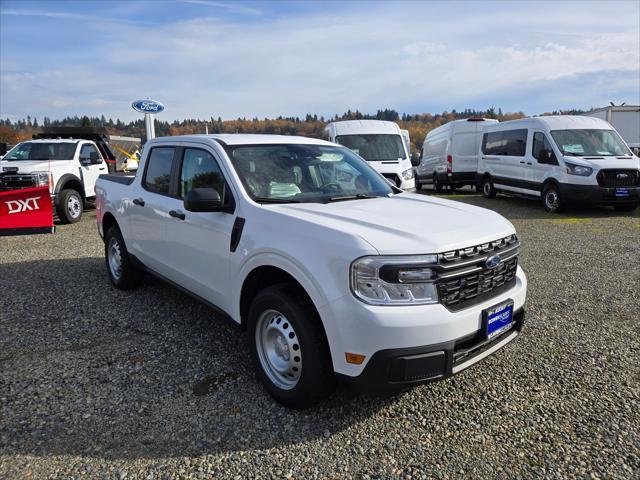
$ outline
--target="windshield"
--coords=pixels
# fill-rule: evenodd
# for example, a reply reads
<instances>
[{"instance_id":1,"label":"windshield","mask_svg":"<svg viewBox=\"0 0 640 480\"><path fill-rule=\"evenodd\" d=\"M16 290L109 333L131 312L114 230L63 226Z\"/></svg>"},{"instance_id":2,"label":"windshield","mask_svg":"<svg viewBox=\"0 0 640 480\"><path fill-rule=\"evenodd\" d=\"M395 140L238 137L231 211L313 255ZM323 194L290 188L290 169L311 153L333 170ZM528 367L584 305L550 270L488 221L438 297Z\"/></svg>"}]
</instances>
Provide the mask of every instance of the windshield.
<instances>
[{"instance_id":1,"label":"windshield","mask_svg":"<svg viewBox=\"0 0 640 480\"><path fill-rule=\"evenodd\" d=\"M255 201L267 203L318 203L384 196L389 195L394 192L384 178L349 150L339 147L297 144L285 144L281 145L252 145L228 147L228 153L234 167L246 191Z\"/></svg>"},{"instance_id":2,"label":"windshield","mask_svg":"<svg viewBox=\"0 0 640 480\"><path fill-rule=\"evenodd\" d=\"M77 144L68 142L60 143L24 142L13 149L2 159L8 161L33 160L72 160L74 155Z\"/></svg>"},{"instance_id":3,"label":"windshield","mask_svg":"<svg viewBox=\"0 0 640 480\"><path fill-rule=\"evenodd\" d=\"M631 153L626 145L616 132L612 130L600 129L581 129L577 130L559 130L551 131L551 135L559 148L563 155L574 156L612 156L631 155Z\"/></svg>"},{"instance_id":4,"label":"windshield","mask_svg":"<svg viewBox=\"0 0 640 480\"><path fill-rule=\"evenodd\" d=\"M360 134L356 135L342 135L336 137L336 142L347 147L363 158L368 161L385 161L403 159L406 157L401 136L396 134Z\"/></svg>"}]
</instances>

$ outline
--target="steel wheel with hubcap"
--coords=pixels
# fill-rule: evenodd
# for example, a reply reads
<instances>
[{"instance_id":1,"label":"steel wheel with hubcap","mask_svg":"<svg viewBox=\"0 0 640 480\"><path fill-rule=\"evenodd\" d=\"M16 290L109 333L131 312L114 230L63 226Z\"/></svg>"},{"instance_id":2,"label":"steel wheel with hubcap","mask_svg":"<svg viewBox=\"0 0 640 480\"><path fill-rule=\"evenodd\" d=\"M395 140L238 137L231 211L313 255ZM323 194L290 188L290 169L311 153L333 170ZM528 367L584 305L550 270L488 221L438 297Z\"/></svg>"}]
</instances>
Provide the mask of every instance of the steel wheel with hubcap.
<instances>
[{"instance_id":1,"label":"steel wheel with hubcap","mask_svg":"<svg viewBox=\"0 0 640 480\"><path fill-rule=\"evenodd\" d=\"M555 213L560 211L562 207L562 204L557 186L553 184L549 184L544 188L543 195L543 204L546 211L550 213Z\"/></svg>"},{"instance_id":2,"label":"steel wheel with hubcap","mask_svg":"<svg viewBox=\"0 0 640 480\"><path fill-rule=\"evenodd\" d=\"M274 384L284 390L289 390L298 384L302 369L302 354L296 333L291 324L283 314L275 310L269 309L260 315L255 331L256 348L261 365L265 373Z\"/></svg>"},{"instance_id":3,"label":"steel wheel with hubcap","mask_svg":"<svg viewBox=\"0 0 640 480\"><path fill-rule=\"evenodd\" d=\"M111 275L116 281L120 279L122 275L122 255L119 243L117 237L111 237L108 244L107 249L107 262Z\"/></svg>"},{"instance_id":4,"label":"steel wheel with hubcap","mask_svg":"<svg viewBox=\"0 0 640 480\"><path fill-rule=\"evenodd\" d=\"M306 408L331 394L335 387L335 379L327 341L321 320L313 304L299 285L292 283L281 283L266 288L258 292L252 300L247 315L247 343L259 378L268 392L279 402L288 407L297 409ZM302 355L304 351L304 368Z\"/></svg>"},{"instance_id":5,"label":"steel wheel with hubcap","mask_svg":"<svg viewBox=\"0 0 640 480\"><path fill-rule=\"evenodd\" d=\"M495 197L497 192L496 191L490 178L491 177L485 176L482 183L482 193L485 198L493 198Z\"/></svg>"},{"instance_id":6,"label":"steel wheel with hubcap","mask_svg":"<svg viewBox=\"0 0 640 480\"><path fill-rule=\"evenodd\" d=\"M58 216L63 223L75 223L80 220L83 212L83 200L79 192L73 189L64 189L59 194L57 206Z\"/></svg>"}]
</instances>

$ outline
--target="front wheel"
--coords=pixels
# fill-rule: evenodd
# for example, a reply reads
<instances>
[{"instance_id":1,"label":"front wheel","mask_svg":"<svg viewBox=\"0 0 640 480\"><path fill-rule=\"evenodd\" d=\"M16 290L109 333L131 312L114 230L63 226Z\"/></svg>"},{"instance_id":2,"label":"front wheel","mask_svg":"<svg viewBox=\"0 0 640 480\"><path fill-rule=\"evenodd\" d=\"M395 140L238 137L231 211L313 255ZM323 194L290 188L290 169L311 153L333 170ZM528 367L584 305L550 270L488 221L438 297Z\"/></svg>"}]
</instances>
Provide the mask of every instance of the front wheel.
<instances>
[{"instance_id":1,"label":"front wheel","mask_svg":"<svg viewBox=\"0 0 640 480\"><path fill-rule=\"evenodd\" d=\"M280 403L290 408L297 409L305 408L329 396L335 388L335 382L330 355L321 322L313 306L296 295L295 286L288 284L280 284L265 289L256 296L251 305L248 318L247 338L251 355L259 377L268 392Z\"/></svg>"},{"instance_id":2,"label":"front wheel","mask_svg":"<svg viewBox=\"0 0 640 480\"><path fill-rule=\"evenodd\" d=\"M420 182L418 177L416 173L415 178L415 185L416 191L420 191L422 188L422 183Z\"/></svg>"},{"instance_id":3,"label":"front wheel","mask_svg":"<svg viewBox=\"0 0 640 480\"><path fill-rule=\"evenodd\" d=\"M542 195L543 205L545 210L549 213L557 213L561 211L563 206L560 195L558 187L554 184L547 184L544 188Z\"/></svg>"},{"instance_id":4,"label":"front wheel","mask_svg":"<svg viewBox=\"0 0 640 480\"><path fill-rule=\"evenodd\" d=\"M81 218L83 211L83 200L81 195L76 190L70 189L66 189L59 192L58 203L56 207L58 215L62 223L69 224L78 222Z\"/></svg>"},{"instance_id":5,"label":"front wheel","mask_svg":"<svg viewBox=\"0 0 640 480\"><path fill-rule=\"evenodd\" d=\"M630 212L638 208L639 204L637 203L632 203L628 204L624 204L614 205L614 209L617 211L622 212Z\"/></svg>"}]
</instances>

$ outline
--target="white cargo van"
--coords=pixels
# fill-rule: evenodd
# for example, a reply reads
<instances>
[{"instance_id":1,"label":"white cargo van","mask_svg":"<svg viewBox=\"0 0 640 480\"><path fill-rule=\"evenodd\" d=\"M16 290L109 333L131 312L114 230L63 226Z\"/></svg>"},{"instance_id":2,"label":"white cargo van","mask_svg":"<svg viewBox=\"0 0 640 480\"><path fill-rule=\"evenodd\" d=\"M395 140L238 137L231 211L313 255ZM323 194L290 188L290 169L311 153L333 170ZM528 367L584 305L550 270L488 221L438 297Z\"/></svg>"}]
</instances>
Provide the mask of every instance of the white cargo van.
<instances>
[{"instance_id":1,"label":"white cargo van","mask_svg":"<svg viewBox=\"0 0 640 480\"><path fill-rule=\"evenodd\" d=\"M394 122L374 120L349 120L329 123L325 128L325 132L329 141L346 146L368 162L373 167L386 178L391 181L398 187L404 190L411 190L415 189L414 175L409 152L405 145L403 136L398 125Z\"/></svg>"},{"instance_id":2,"label":"white cargo van","mask_svg":"<svg viewBox=\"0 0 640 480\"><path fill-rule=\"evenodd\" d=\"M610 124L601 119L582 116L546 116L516 120L488 126L485 130L480 148L480 157L477 180L485 197L492 198L499 192L529 196L542 199L544 207L548 212L557 212L566 204L581 203L614 206L617 210L628 211L635 209L640 201L640 161L630 150Z\"/></svg>"},{"instance_id":3,"label":"white cargo van","mask_svg":"<svg viewBox=\"0 0 640 480\"><path fill-rule=\"evenodd\" d=\"M420 162L416 170L416 188L420 190L423 184L432 184L435 191L440 192L447 186L453 189L466 185L475 185L478 157L478 152L484 126L498 122L497 120L480 118L471 118L449 122L429 132L424 140Z\"/></svg>"}]
</instances>

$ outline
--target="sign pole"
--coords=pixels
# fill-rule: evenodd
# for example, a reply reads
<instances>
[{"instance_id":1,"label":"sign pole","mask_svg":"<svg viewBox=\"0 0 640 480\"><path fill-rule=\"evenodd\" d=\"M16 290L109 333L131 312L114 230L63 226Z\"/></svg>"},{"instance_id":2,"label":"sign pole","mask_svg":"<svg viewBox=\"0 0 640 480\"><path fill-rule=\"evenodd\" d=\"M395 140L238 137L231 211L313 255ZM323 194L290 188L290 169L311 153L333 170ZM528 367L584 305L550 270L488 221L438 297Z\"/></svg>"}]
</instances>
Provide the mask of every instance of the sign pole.
<instances>
[{"instance_id":1,"label":"sign pole","mask_svg":"<svg viewBox=\"0 0 640 480\"><path fill-rule=\"evenodd\" d=\"M154 117L153 115L149 113L145 113L145 119L146 131L147 141L151 139L155 138L155 126Z\"/></svg>"}]
</instances>

